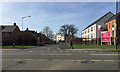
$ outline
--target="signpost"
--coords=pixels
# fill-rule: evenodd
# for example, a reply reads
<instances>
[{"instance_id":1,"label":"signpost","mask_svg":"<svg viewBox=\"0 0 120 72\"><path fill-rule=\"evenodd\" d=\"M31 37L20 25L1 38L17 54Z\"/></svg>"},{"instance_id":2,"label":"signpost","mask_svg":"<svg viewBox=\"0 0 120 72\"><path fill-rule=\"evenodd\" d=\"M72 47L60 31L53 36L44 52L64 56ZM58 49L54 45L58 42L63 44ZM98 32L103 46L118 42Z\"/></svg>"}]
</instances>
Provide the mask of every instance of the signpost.
<instances>
[{"instance_id":1,"label":"signpost","mask_svg":"<svg viewBox=\"0 0 120 72\"><path fill-rule=\"evenodd\" d=\"M102 42L110 42L110 46L111 44L111 39L110 35L111 35L110 31L103 31L105 32L101 32L101 44L102 46Z\"/></svg>"}]
</instances>

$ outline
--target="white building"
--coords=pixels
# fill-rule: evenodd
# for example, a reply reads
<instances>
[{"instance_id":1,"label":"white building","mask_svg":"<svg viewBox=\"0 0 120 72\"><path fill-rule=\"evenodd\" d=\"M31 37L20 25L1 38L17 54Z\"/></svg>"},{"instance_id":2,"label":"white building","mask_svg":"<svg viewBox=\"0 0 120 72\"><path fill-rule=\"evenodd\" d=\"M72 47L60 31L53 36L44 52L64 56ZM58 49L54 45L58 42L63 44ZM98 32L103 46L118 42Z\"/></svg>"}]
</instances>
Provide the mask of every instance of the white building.
<instances>
[{"instance_id":1,"label":"white building","mask_svg":"<svg viewBox=\"0 0 120 72\"><path fill-rule=\"evenodd\" d=\"M98 25L101 25L101 29L102 27L104 30L105 26L105 22L113 16L114 14L110 12L109 12L94 22L90 25L85 28L82 32L81 35L82 33L82 38L90 38L90 41L93 37L95 39L96 38L100 38L101 37L100 34L101 36L101 31L98 31Z\"/></svg>"},{"instance_id":2,"label":"white building","mask_svg":"<svg viewBox=\"0 0 120 72\"><path fill-rule=\"evenodd\" d=\"M82 31L82 38L96 38L96 24L93 25Z\"/></svg>"},{"instance_id":3,"label":"white building","mask_svg":"<svg viewBox=\"0 0 120 72\"><path fill-rule=\"evenodd\" d=\"M55 36L54 40L58 42L61 41L65 41L65 39L64 34L56 33Z\"/></svg>"}]
</instances>

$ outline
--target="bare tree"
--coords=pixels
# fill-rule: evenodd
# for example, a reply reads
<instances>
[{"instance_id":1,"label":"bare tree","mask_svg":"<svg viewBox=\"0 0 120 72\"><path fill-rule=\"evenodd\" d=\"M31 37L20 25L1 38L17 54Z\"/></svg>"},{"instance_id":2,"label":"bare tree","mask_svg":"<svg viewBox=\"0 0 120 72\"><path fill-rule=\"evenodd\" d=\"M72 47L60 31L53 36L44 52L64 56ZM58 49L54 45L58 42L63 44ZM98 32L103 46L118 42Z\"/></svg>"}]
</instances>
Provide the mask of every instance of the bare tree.
<instances>
[{"instance_id":1,"label":"bare tree","mask_svg":"<svg viewBox=\"0 0 120 72\"><path fill-rule=\"evenodd\" d=\"M69 37L70 38L74 38L74 34L76 34L78 30L75 26L74 24L69 24L71 25L68 24L66 25L61 26L60 30L59 31L65 35L65 41L67 37L68 38Z\"/></svg>"},{"instance_id":2,"label":"bare tree","mask_svg":"<svg viewBox=\"0 0 120 72\"><path fill-rule=\"evenodd\" d=\"M52 29L51 31L50 27L46 26L43 30L42 33L47 37L51 39L53 39L54 35Z\"/></svg>"},{"instance_id":3,"label":"bare tree","mask_svg":"<svg viewBox=\"0 0 120 72\"><path fill-rule=\"evenodd\" d=\"M72 24L68 26L68 34L70 31L71 37L72 38L74 38L74 34L76 34L78 30L75 26L76 25Z\"/></svg>"}]
</instances>

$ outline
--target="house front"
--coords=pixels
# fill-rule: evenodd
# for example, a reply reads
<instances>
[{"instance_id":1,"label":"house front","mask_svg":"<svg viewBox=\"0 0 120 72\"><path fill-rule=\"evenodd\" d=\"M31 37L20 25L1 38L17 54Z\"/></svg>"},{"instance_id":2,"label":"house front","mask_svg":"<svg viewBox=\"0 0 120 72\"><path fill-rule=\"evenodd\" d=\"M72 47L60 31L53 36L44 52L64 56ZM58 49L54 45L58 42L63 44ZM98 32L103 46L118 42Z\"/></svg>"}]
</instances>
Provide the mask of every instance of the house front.
<instances>
[{"instance_id":1,"label":"house front","mask_svg":"<svg viewBox=\"0 0 120 72\"><path fill-rule=\"evenodd\" d=\"M107 28L109 32L110 31L111 34L111 43L112 43L112 45L115 45L116 44L116 39L115 38L116 38L116 22L117 22L117 20L118 20L118 23L117 23L118 24L117 29L119 30L117 31L118 33L117 34L118 34L118 40L120 36L119 33L120 34L120 28L119 28L119 25L120 24L119 21L120 21L120 19L117 19L120 16L120 13L118 13L110 18L108 21L106 21L105 25L106 25ZM116 19L117 19L117 20Z\"/></svg>"}]
</instances>

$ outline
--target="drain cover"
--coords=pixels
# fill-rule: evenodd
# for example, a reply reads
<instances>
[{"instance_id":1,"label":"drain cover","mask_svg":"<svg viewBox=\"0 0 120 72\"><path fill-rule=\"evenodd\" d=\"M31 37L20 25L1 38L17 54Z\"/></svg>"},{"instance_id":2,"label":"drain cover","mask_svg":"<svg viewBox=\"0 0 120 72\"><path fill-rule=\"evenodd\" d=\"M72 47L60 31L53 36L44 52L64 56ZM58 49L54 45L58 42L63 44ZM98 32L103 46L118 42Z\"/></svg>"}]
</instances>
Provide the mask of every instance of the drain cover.
<instances>
[{"instance_id":1,"label":"drain cover","mask_svg":"<svg viewBox=\"0 0 120 72\"><path fill-rule=\"evenodd\" d=\"M20 61L18 62L19 64L24 63L23 61Z\"/></svg>"},{"instance_id":2,"label":"drain cover","mask_svg":"<svg viewBox=\"0 0 120 72\"><path fill-rule=\"evenodd\" d=\"M80 63L94 63L94 61L83 61Z\"/></svg>"}]
</instances>

